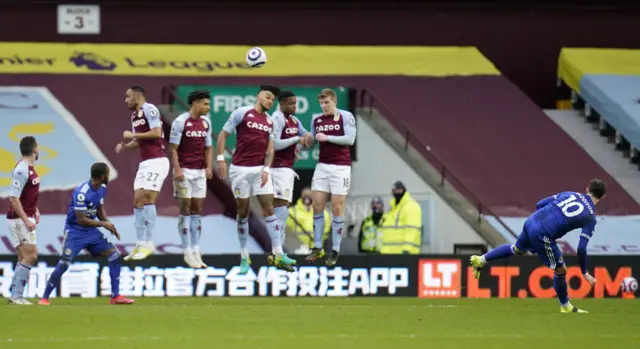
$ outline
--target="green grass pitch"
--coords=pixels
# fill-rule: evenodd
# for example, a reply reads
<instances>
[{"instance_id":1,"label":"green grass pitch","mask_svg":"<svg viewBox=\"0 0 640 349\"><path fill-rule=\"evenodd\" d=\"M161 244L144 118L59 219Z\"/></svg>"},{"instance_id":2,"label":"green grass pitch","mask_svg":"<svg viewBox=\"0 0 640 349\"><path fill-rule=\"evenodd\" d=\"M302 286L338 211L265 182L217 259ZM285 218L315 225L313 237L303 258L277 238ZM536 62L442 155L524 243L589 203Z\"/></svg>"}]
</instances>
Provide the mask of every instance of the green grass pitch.
<instances>
[{"instance_id":1,"label":"green grass pitch","mask_svg":"<svg viewBox=\"0 0 640 349\"><path fill-rule=\"evenodd\" d=\"M297 348L402 349L425 348L451 349L456 348L492 349L553 347L565 349L574 348L640 348L640 301L619 299L575 300L574 304L588 310L590 314L561 314L556 299L465 299L443 300L404 298L255 298L140 298L132 306L109 306L107 298L87 299L75 298L51 299L51 307L7 305L4 299L0 305L0 348L94 349L119 347L131 349L244 348Z\"/></svg>"}]
</instances>

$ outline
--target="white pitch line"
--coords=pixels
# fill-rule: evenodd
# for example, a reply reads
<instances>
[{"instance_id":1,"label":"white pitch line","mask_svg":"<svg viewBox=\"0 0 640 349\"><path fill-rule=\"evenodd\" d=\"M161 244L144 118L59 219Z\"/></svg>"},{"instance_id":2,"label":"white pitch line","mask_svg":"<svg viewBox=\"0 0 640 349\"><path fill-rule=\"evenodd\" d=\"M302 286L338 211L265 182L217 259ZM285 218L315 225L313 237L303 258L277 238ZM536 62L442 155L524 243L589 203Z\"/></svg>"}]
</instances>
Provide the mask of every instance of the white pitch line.
<instances>
[{"instance_id":1,"label":"white pitch line","mask_svg":"<svg viewBox=\"0 0 640 349\"><path fill-rule=\"evenodd\" d=\"M28 338L0 338L0 343L25 343L48 342L84 342L91 341L95 342L108 341L138 341L215 340L225 339L234 340L244 339L267 340L277 340L285 338L294 339L404 339L455 339L459 338L474 339L541 339L564 338L562 339L581 338L590 339L594 338L605 339L640 339L640 335L636 334L631 335L617 334L559 334L555 336L536 334L529 335L515 334L488 334L484 333L470 334L437 334L433 333L419 334L367 334L345 333L312 334L290 333L292 334L280 333L271 335L237 334L216 333L209 337L201 336L100 336L78 337L50 337Z\"/></svg>"}]
</instances>

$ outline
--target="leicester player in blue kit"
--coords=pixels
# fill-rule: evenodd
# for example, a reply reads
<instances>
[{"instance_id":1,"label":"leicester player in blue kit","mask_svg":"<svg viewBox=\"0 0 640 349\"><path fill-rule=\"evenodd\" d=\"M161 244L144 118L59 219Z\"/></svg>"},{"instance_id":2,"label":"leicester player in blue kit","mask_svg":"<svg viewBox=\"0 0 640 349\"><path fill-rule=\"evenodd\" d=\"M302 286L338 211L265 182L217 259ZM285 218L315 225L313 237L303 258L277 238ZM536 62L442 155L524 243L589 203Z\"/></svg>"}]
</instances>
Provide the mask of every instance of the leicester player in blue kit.
<instances>
[{"instance_id":1,"label":"leicester player in blue kit","mask_svg":"<svg viewBox=\"0 0 640 349\"><path fill-rule=\"evenodd\" d=\"M63 245L63 253L58 264L48 280L43 297L39 300L38 305L49 305L49 298L51 293L59 284L61 277L67 270L75 258L82 250L87 249L93 257L103 256L108 258L112 292L111 297L111 304L131 304L135 301L125 298L119 294L119 282L121 265L120 256L116 249L107 239L98 228L102 227L106 229L119 240L120 237L114 225L109 221L104 208L104 199L106 195L106 185L109 180L109 167L104 163L95 163L91 168L91 179L81 184L73 191L71 203L68 209L65 227L65 239Z\"/></svg>"},{"instance_id":2,"label":"leicester player in blue kit","mask_svg":"<svg viewBox=\"0 0 640 349\"><path fill-rule=\"evenodd\" d=\"M507 258L515 254L521 255L528 251L536 253L548 267L555 271L553 284L561 305L561 313L588 313L572 305L569 300L566 277L567 269L556 241L574 229L582 228L578 249L578 256L580 267L584 277L592 286L597 280L587 272L587 246L596 226L595 205L605 196L607 188L605 183L599 179L594 179L589 183L586 194L575 192L563 192L539 201L536 205L536 211L526 221L522 231L514 245L505 244L481 256L472 256L470 260L474 277L479 278L481 270L488 262L499 259Z\"/></svg>"}]
</instances>

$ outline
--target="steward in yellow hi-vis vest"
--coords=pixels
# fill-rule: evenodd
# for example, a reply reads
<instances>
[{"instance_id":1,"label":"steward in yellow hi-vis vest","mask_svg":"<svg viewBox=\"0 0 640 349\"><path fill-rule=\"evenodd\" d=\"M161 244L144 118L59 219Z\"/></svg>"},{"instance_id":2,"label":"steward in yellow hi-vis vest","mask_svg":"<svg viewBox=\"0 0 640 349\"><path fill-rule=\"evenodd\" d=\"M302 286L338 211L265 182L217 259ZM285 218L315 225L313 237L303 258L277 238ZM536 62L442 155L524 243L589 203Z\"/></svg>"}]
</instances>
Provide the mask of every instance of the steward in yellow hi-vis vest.
<instances>
[{"instance_id":1,"label":"steward in yellow hi-vis vest","mask_svg":"<svg viewBox=\"0 0 640 349\"><path fill-rule=\"evenodd\" d=\"M384 205L382 199L379 197L374 197L371 203L372 214L364 219L361 226L359 236L359 252L364 253L379 253L381 248L382 238L380 227L381 220L384 213Z\"/></svg>"},{"instance_id":2,"label":"steward in yellow hi-vis vest","mask_svg":"<svg viewBox=\"0 0 640 349\"><path fill-rule=\"evenodd\" d=\"M402 183L398 181L394 185L392 192L394 197L391 201L391 209L383 216L381 229L382 233L382 241L380 253L385 254L419 254L421 250L422 218L421 206L411 197Z\"/></svg>"},{"instance_id":3,"label":"steward in yellow hi-vis vest","mask_svg":"<svg viewBox=\"0 0 640 349\"><path fill-rule=\"evenodd\" d=\"M313 212L311 192L310 188L304 188L301 193L301 197L297 200L296 204L292 206L288 209L289 215L286 225L287 232L296 234L302 243L310 248L313 248ZM330 215L325 209L324 213L325 219L325 230L323 236L323 241L327 239L328 234L331 230L331 220Z\"/></svg>"}]
</instances>

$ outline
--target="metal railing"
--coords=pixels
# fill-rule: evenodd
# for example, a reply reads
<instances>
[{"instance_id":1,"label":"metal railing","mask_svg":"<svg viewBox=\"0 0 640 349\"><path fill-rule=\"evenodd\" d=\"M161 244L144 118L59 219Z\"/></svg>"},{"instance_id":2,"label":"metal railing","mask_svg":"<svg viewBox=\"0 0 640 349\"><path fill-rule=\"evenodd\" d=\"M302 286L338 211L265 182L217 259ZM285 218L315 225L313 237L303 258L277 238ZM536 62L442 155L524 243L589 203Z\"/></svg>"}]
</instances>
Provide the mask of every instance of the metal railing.
<instances>
[{"instance_id":1,"label":"metal railing","mask_svg":"<svg viewBox=\"0 0 640 349\"><path fill-rule=\"evenodd\" d=\"M482 222L482 216L486 214L494 217L500 225L506 229L513 237L517 238L517 235L487 206L464 184L454 172L434 151L429 145L422 142L405 122L394 113L378 98L370 91L366 89L361 89L358 93L358 98L357 102L359 107L369 108L377 110L388 119L395 128L399 132L404 136L404 144L403 149L406 153L411 145L426 158L429 163L440 173L440 186L444 187L448 182L459 192L470 201L470 202L477 210L478 214L477 219L479 223Z\"/></svg>"}]
</instances>

